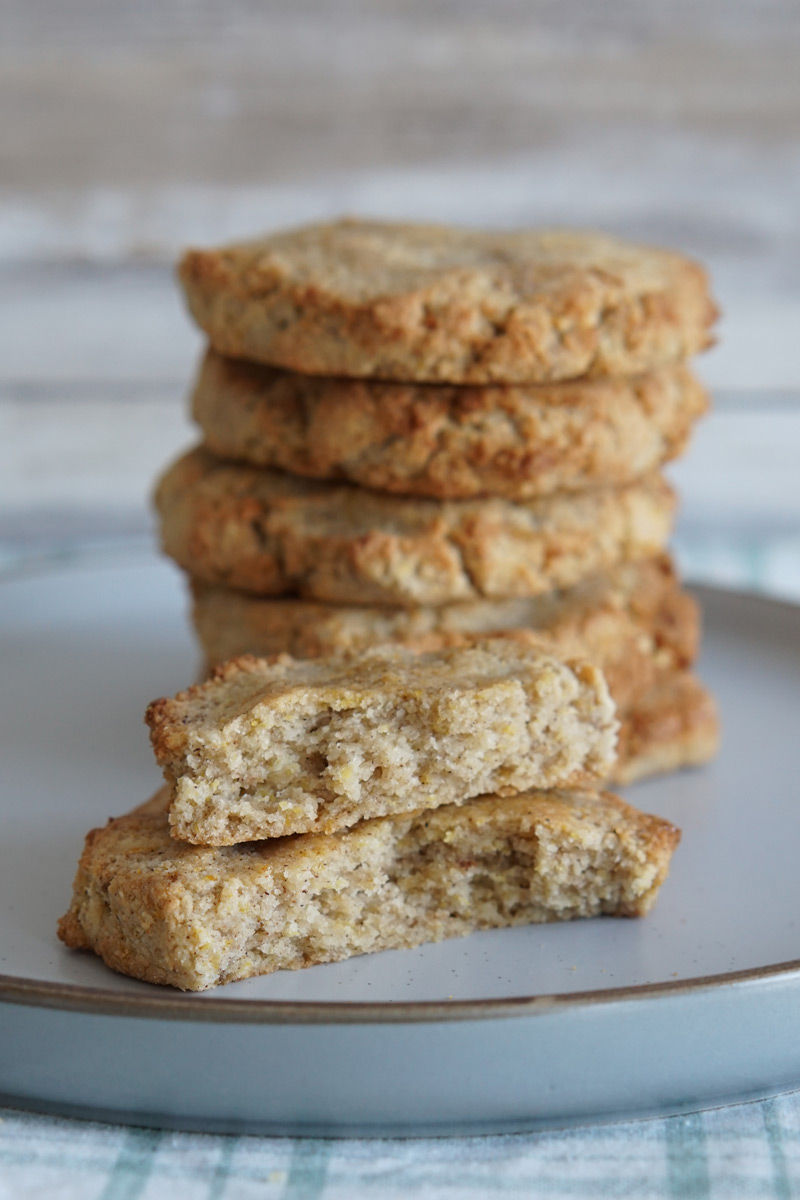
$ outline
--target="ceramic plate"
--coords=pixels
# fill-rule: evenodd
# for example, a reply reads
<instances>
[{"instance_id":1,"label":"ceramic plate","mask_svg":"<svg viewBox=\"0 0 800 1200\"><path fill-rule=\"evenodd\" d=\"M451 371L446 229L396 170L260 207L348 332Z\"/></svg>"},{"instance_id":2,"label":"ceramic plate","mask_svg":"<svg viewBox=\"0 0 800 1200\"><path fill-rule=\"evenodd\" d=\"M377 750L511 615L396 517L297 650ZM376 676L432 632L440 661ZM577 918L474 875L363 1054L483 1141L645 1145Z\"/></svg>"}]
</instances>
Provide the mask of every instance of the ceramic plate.
<instances>
[{"instance_id":1,"label":"ceramic plate","mask_svg":"<svg viewBox=\"0 0 800 1200\"><path fill-rule=\"evenodd\" d=\"M184 588L172 567L145 553L48 565L0 583L0 1093L8 1104L176 1127L325 1134L493 1131L680 1111L800 1086L800 871L800 804L795 763L800 709L800 609L754 597L702 589L706 628L701 673L719 696L725 732L723 753L713 766L629 788L632 802L680 825L685 834L654 913L642 922L608 919L508 930L235 984L201 995L184 995L116 976L92 956L68 952L55 940L55 921L66 907L84 832L141 802L160 782L141 717L149 699L176 691L197 676L198 660L188 631Z\"/></svg>"}]
</instances>

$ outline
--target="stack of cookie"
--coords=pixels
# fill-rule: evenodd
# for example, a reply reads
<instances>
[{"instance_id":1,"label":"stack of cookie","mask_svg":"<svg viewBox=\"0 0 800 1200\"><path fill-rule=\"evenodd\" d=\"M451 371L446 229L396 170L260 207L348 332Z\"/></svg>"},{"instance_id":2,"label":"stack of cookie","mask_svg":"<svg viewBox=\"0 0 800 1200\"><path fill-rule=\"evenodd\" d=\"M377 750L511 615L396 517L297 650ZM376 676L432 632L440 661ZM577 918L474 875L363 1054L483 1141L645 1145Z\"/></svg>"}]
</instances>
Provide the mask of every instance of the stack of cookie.
<instances>
[{"instance_id":1,"label":"stack of cookie","mask_svg":"<svg viewBox=\"0 0 800 1200\"><path fill-rule=\"evenodd\" d=\"M196 629L209 665L246 652L310 657L397 641L430 647L508 630L536 631L558 654L584 656L604 669L622 720L617 781L708 759L717 744L712 700L689 670L698 649L698 615L666 552L676 500L659 469L682 451L708 400L685 360L708 343L715 312L702 269L678 255L592 234L540 232L494 234L434 227L347 221L184 256L179 273L191 311L211 341L194 390L193 409L204 443L169 468L157 491L164 548L190 576Z\"/></svg>"},{"instance_id":2,"label":"stack of cookie","mask_svg":"<svg viewBox=\"0 0 800 1200\"><path fill-rule=\"evenodd\" d=\"M148 805L89 834L59 936L71 948L93 950L116 970L148 981L194 990L259 974L466 934L474 930L598 915L638 916L650 911L680 834L665 821L640 813L613 796L589 789L611 769L616 737L614 706L600 670L587 664L561 662L520 634L424 653L393 645L343 657L313 660L240 658L219 668L210 680L148 707L147 720L167 785Z\"/></svg>"}]
</instances>

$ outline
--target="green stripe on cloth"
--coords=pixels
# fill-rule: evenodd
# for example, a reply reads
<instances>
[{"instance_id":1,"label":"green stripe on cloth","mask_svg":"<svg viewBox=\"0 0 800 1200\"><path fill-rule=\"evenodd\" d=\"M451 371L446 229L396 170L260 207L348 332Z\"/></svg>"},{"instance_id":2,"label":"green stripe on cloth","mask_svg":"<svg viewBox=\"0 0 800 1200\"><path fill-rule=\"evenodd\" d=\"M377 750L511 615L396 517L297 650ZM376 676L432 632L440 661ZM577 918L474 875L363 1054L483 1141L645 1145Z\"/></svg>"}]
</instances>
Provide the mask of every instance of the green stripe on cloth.
<instances>
[{"instance_id":1,"label":"green stripe on cloth","mask_svg":"<svg viewBox=\"0 0 800 1200\"><path fill-rule=\"evenodd\" d=\"M230 1136L223 1139L218 1163L210 1182L206 1200L222 1200L232 1169L233 1157L240 1139L236 1137Z\"/></svg>"},{"instance_id":2,"label":"green stripe on cloth","mask_svg":"<svg viewBox=\"0 0 800 1200\"><path fill-rule=\"evenodd\" d=\"M706 1139L703 1116L698 1113L669 1119L665 1123L664 1129L666 1146L668 1195L683 1200L703 1200L710 1196L710 1186Z\"/></svg>"},{"instance_id":3,"label":"green stripe on cloth","mask_svg":"<svg viewBox=\"0 0 800 1200\"><path fill-rule=\"evenodd\" d=\"M281 1200L318 1200L322 1195L325 1187L328 1163L331 1150L331 1143L318 1139L300 1139L294 1144L288 1176Z\"/></svg>"},{"instance_id":4,"label":"green stripe on cloth","mask_svg":"<svg viewBox=\"0 0 800 1200\"><path fill-rule=\"evenodd\" d=\"M773 1172L772 1189L772 1195L778 1200L790 1200L792 1192L787 1170L786 1156L783 1147L783 1133L777 1103L773 1098L763 1103L762 1110L769 1154Z\"/></svg>"},{"instance_id":5,"label":"green stripe on cloth","mask_svg":"<svg viewBox=\"0 0 800 1200\"><path fill-rule=\"evenodd\" d=\"M151 1174L155 1157L164 1136L163 1132L147 1129L130 1129L106 1185L99 1200L136 1200L142 1193Z\"/></svg>"}]
</instances>

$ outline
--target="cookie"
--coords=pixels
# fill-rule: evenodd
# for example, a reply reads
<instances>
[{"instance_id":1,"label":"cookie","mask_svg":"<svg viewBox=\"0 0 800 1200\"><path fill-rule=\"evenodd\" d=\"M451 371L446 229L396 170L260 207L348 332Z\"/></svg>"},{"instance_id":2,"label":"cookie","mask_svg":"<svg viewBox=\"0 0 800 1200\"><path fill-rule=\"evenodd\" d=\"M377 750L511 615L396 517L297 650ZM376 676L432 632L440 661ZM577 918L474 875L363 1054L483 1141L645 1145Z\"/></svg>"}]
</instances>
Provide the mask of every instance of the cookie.
<instances>
[{"instance_id":1,"label":"cookie","mask_svg":"<svg viewBox=\"0 0 800 1200\"><path fill-rule=\"evenodd\" d=\"M146 715L157 760L173 789L169 817L174 836L196 844L221 845L311 831L331 832L371 817L460 802L484 793L591 784L607 776L614 761L617 729L614 708L600 670L588 665L562 662L522 637L486 639L470 645L419 654L399 645L364 650L359 655L310 660L239 658L220 666L211 679L173 697L152 702Z\"/></svg>"},{"instance_id":2,"label":"cookie","mask_svg":"<svg viewBox=\"0 0 800 1200\"><path fill-rule=\"evenodd\" d=\"M205 581L264 595L292 594L340 604L437 605L482 598L497 599L530 596L574 585L586 576L619 563L649 557L664 548L671 531L675 503L673 491L658 474L623 487L562 494L517 504L497 498L479 501L441 501L383 495L348 485L325 484L221 460L199 448L175 462L161 480L156 493L163 547L187 572Z\"/></svg>"},{"instance_id":3,"label":"cookie","mask_svg":"<svg viewBox=\"0 0 800 1200\"><path fill-rule=\"evenodd\" d=\"M520 501L557 492L628 483L684 452L694 421L707 409L707 393L684 364L675 364L636 378L590 379L526 387L431 386L309 376L228 359L210 351L203 361L192 395L192 408L207 447L220 456L322 480L341 480L392 493L454 499L493 495Z\"/></svg>"},{"instance_id":4,"label":"cookie","mask_svg":"<svg viewBox=\"0 0 800 1200\"><path fill-rule=\"evenodd\" d=\"M220 353L306 373L436 383L538 383L591 375L621 376L642 373L707 347L716 313L701 266L675 253L638 245L600 233L557 230L502 232L345 219L328 225L310 226L219 249L189 250L180 261L179 277L192 315Z\"/></svg>"},{"instance_id":5,"label":"cookie","mask_svg":"<svg viewBox=\"0 0 800 1200\"><path fill-rule=\"evenodd\" d=\"M602 669L618 708L623 708L648 689L660 674L690 665L696 656L699 633L699 611L694 599L680 588L667 555L641 562L623 565L563 591L517 600L481 601L413 608L327 604L295 599L259 597L192 579L192 621L210 670L213 665L249 652L263 657L286 652L299 659L359 650L390 641L412 643L420 647L455 644L467 637L524 629L539 633L558 658L586 658Z\"/></svg>"},{"instance_id":6,"label":"cookie","mask_svg":"<svg viewBox=\"0 0 800 1200\"><path fill-rule=\"evenodd\" d=\"M550 791L526 793L511 798L485 797L457 806L369 820L337 834L308 834L222 849L193 846L171 839L166 813L169 794L165 791L137 811L90 833L78 868L71 907L59 925L59 937L71 948L93 950L112 969L145 981L196 991L246 977L344 959L357 954L414 946L485 929L601 915L642 916L651 909L681 834L672 824L636 811L611 794Z\"/></svg>"},{"instance_id":7,"label":"cookie","mask_svg":"<svg viewBox=\"0 0 800 1200\"><path fill-rule=\"evenodd\" d=\"M620 787L645 778L683 768L706 764L716 756L719 748L720 734L719 721L713 697L700 680L689 672L677 672L661 679L625 713L621 722L618 746L618 759L609 780Z\"/></svg>"}]
</instances>

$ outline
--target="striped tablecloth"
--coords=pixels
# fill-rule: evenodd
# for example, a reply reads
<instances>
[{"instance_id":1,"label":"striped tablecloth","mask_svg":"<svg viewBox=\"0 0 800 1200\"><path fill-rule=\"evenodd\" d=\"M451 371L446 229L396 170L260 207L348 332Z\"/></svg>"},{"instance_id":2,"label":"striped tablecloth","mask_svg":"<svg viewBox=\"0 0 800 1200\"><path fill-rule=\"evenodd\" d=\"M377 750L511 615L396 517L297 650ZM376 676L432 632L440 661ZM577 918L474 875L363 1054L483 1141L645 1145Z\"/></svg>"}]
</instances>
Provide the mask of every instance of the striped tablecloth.
<instances>
[{"instance_id":1,"label":"striped tablecloth","mask_svg":"<svg viewBox=\"0 0 800 1200\"><path fill-rule=\"evenodd\" d=\"M589 1200L593 1197L672 1198L785 1198L800 1195L800 1092L770 1100L671 1118L563 1131L450 1139L332 1140L215 1136L107 1126L0 1110L0 1198L57 1197L61 1200L222 1200L378 1200L405 1195L431 1200L498 1195L510 1200L559 1197Z\"/></svg>"},{"instance_id":2,"label":"striped tablecloth","mask_svg":"<svg viewBox=\"0 0 800 1200\"><path fill-rule=\"evenodd\" d=\"M610 1198L781 1198L800 1196L800 1092L768 1100L684 1116L571 1130L470 1138L335 1140L215 1136L103 1125L0 1109L0 1200L55 1198L62 1200L185 1200L374 1200L409 1195L429 1200L498 1195L510 1200L534 1200L539 1197ZM684 540L677 549L685 571L694 578L800 598L800 536Z\"/></svg>"}]
</instances>

